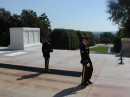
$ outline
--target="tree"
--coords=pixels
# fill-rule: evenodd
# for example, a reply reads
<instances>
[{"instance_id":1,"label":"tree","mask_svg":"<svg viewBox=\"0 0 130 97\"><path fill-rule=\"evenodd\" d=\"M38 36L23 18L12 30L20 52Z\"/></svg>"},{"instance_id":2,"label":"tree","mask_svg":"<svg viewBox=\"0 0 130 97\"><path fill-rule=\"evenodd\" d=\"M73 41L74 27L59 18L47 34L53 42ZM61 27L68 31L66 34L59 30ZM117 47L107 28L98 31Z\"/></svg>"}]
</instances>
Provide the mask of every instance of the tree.
<instances>
[{"instance_id":1,"label":"tree","mask_svg":"<svg viewBox=\"0 0 130 97\"><path fill-rule=\"evenodd\" d=\"M94 38L95 44L101 43L100 42L100 33L96 34L94 34Z\"/></svg>"},{"instance_id":2,"label":"tree","mask_svg":"<svg viewBox=\"0 0 130 97\"><path fill-rule=\"evenodd\" d=\"M109 0L107 4L107 14L108 12L111 16L108 18L114 22L114 23L119 25L119 27L124 27L126 31L125 37L130 37L130 33L129 35L130 31L130 0Z\"/></svg>"},{"instance_id":3,"label":"tree","mask_svg":"<svg viewBox=\"0 0 130 97\"><path fill-rule=\"evenodd\" d=\"M116 53L119 53L121 50L121 45L122 47L121 40L123 38L125 34L125 29L124 28L120 28L118 32L116 34L114 40L114 49Z\"/></svg>"},{"instance_id":4,"label":"tree","mask_svg":"<svg viewBox=\"0 0 130 97\"><path fill-rule=\"evenodd\" d=\"M10 22L10 27L23 27L23 25L21 24L23 24L21 20L21 16L16 14L13 14L10 19L11 23Z\"/></svg>"},{"instance_id":5,"label":"tree","mask_svg":"<svg viewBox=\"0 0 130 97\"><path fill-rule=\"evenodd\" d=\"M42 42L42 38L44 37L50 37L51 31L51 27L50 22L48 18L48 15L47 17L45 13L44 13L39 16L37 16L37 13L32 10L24 10L26 9L22 10L21 16L22 26L29 27L36 27L40 28L40 36L41 38L40 38Z\"/></svg>"},{"instance_id":6,"label":"tree","mask_svg":"<svg viewBox=\"0 0 130 97\"><path fill-rule=\"evenodd\" d=\"M89 46L93 46L94 44L94 34L93 36L92 32L84 31L78 31L71 29L55 29L52 31L51 38L51 43L53 47L53 48L58 49L67 49L71 50L78 49L79 47L79 45L82 40L82 36L88 36L89 38Z\"/></svg>"},{"instance_id":7,"label":"tree","mask_svg":"<svg viewBox=\"0 0 130 97\"><path fill-rule=\"evenodd\" d=\"M28 9L30 10L23 9L21 15L22 26L27 27L37 27L37 24L38 20L36 12L33 12L35 11Z\"/></svg>"},{"instance_id":8,"label":"tree","mask_svg":"<svg viewBox=\"0 0 130 97\"><path fill-rule=\"evenodd\" d=\"M41 39L41 41L43 37L47 36L49 37L51 33L51 29L50 22L48 18L45 13L41 14L43 15L37 16L37 13L32 10L28 9L30 10L23 9L21 14L20 15L14 14L12 16L10 12L5 10L4 8L0 8L0 46L8 46L10 42L10 35L9 28L12 27L35 27L40 28Z\"/></svg>"},{"instance_id":9,"label":"tree","mask_svg":"<svg viewBox=\"0 0 130 97\"><path fill-rule=\"evenodd\" d=\"M10 12L5 10L4 8L0 8L0 44L1 46L5 46L9 44L10 38L9 33L10 35L9 31L10 25L11 21L10 23L11 13Z\"/></svg>"},{"instance_id":10,"label":"tree","mask_svg":"<svg viewBox=\"0 0 130 97\"><path fill-rule=\"evenodd\" d=\"M101 32L100 38L100 42L103 43L113 43L114 39L113 41L114 37L114 35L110 32L103 32L102 34Z\"/></svg>"},{"instance_id":11,"label":"tree","mask_svg":"<svg viewBox=\"0 0 130 97\"><path fill-rule=\"evenodd\" d=\"M44 14L40 14L42 15L38 17L39 19L39 27L41 30L41 36L44 37L49 37L50 39L51 31L52 33L50 22L48 18L48 15L47 17L45 13L42 13Z\"/></svg>"}]
</instances>

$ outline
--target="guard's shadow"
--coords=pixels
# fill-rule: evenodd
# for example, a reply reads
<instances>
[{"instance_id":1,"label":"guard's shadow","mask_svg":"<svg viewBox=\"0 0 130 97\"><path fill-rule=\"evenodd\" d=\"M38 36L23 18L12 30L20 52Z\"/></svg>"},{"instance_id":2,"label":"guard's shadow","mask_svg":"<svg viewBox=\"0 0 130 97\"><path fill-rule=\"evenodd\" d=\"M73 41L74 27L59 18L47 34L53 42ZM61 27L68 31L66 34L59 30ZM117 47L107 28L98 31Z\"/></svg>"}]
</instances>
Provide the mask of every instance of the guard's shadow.
<instances>
[{"instance_id":1,"label":"guard's shadow","mask_svg":"<svg viewBox=\"0 0 130 97\"><path fill-rule=\"evenodd\" d=\"M40 67L36 67L24 66L20 65L22 66L18 65L10 64L0 63L0 68L5 68L19 70L25 71L38 72L37 74L27 75L23 76L23 78L29 78L30 76L30 78L34 76L34 77L40 75L38 74L43 74L45 71L45 69ZM81 72L77 71L72 71L64 70L54 69L50 69L52 72L50 74L60 75L69 76L80 77L81 76Z\"/></svg>"},{"instance_id":2,"label":"guard's shadow","mask_svg":"<svg viewBox=\"0 0 130 97\"><path fill-rule=\"evenodd\" d=\"M78 85L78 86L70 88L65 89L54 95L53 97L63 97L68 96L66 95L76 94L76 92L83 89L87 87L87 84L86 86L82 85Z\"/></svg>"},{"instance_id":3,"label":"guard's shadow","mask_svg":"<svg viewBox=\"0 0 130 97\"><path fill-rule=\"evenodd\" d=\"M35 74L26 75L22 76L19 78L17 78L17 80L21 80L33 78L37 77L42 74L44 74L39 72Z\"/></svg>"}]
</instances>

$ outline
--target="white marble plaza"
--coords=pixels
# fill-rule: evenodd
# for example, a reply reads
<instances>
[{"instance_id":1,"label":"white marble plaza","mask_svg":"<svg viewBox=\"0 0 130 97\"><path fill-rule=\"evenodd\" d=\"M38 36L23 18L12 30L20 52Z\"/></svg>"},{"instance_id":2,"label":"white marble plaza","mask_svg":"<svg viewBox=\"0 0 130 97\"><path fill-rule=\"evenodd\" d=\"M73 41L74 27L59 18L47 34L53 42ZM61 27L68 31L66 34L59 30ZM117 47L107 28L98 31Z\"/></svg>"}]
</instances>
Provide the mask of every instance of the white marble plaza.
<instances>
[{"instance_id":1,"label":"white marble plaza","mask_svg":"<svg viewBox=\"0 0 130 97\"><path fill-rule=\"evenodd\" d=\"M91 53L90 56L92 60L93 64L94 70L92 78L93 84L88 86L82 86L80 85L81 81L81 77L80 75L82 70L82 66L80 63L80 51L78 50L53 50L55 51L51 54L50 63L50 68L52 72L52 73L49 74L45 73L39 73L39 71L44 71L44 59L43 59L41 50L26 50L8 51L4 50L6 51L0 51L0 63L0 97L130 97L130 91L129 93L130 87L130 58L123 57L123 63L125 64L118 64L120 61L118 56L117 58L115 54L108 53L108 54L95 53ZM10 55L8 54L14 54L11 56L7 56L5 55ZM27 52L25 53L19 53L21 52Z\"/></svg>"}]
</instances>

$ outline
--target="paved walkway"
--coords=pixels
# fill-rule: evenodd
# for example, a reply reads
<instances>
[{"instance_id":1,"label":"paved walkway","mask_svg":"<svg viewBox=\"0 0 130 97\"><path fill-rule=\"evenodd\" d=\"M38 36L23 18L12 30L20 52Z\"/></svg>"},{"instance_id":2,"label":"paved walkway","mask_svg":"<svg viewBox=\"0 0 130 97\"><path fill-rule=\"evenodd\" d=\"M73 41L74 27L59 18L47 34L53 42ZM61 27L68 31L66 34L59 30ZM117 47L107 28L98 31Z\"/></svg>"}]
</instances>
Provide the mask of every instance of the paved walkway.
<instances>
[{"instance_id":1,"label":"paved walkway","mask_svg":"<svg viewBox=\"0 0 130 97\"><path fill-rule=\"evenodd\" d=\"M50 69L53 71L50 74L44 73L44 58L43 60L41 51L15 51L1 50L0 53L0 97L130 97L130 59L128 58L124 58L123 62L126 64L122 65L119 65L119 58L112 54L97 54L91 53L90 55L93 63L94 69L93 75L92 77L93 85L85 86L87 87L83 86L80 85L81 77L82 65L78 62L80 62L80 59L79 50L72 51L62 50L54 50L54 53L51 54L50 65Z\"/></svg>"}]
</instances>

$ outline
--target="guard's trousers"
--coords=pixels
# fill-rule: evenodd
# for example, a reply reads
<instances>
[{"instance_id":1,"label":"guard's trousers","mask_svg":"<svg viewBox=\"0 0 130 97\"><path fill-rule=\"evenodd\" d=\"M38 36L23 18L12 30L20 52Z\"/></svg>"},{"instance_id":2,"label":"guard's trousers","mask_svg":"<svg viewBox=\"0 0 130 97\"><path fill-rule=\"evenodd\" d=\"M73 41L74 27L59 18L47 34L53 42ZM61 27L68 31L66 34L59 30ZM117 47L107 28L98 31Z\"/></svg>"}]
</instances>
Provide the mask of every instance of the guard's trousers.
<instances>
[{"instance_id":1,"label":"guard's trousers","mask_svg":"<svg viewBox=\"0 0 130 97\"><path fill-rule=\"evenodd\" d=\"M87 60L90 65L89 67L87 64L81 64L83 65L82 76L82 82L80 83L85 83L89 81L90 80L92 76L93 70L92 62L91 62L90 58L88 59Z\"/></svg>"},{"instance_id":2,"label":"guard's trousers","mask_svg":"<svg viewBox=\"0 0 130 97\"><path fill-rule=\"evenodd\" d=\"M48 71L49 67L49 61L50 57L44 57L45 61L45 71Z\"/></svg>"}]
</instances>

